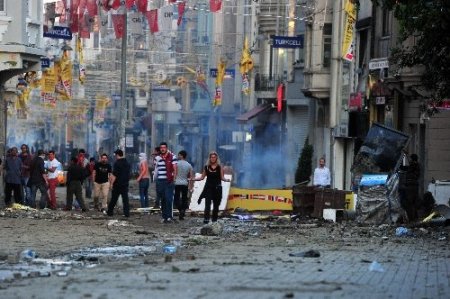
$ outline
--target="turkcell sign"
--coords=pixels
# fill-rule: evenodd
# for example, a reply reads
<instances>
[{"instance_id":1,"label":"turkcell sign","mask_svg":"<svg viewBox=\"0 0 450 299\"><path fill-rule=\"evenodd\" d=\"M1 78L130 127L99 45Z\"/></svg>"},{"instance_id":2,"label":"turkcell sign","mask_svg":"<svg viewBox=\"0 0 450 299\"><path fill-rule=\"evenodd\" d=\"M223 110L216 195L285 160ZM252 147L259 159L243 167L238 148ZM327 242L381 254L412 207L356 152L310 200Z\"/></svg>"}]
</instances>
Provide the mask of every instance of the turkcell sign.
<instances>
[{"instance_id":1,"label":"turkcell sign","mask_svg":"<svg viewBox=\"0 0 450 299\"><path fill-rule=\"evenodd\" d=\"M272 47L275 48L303 48L303 44L304 38L303 40L303 35L299 35L294 37L286 36L272 36Z\"/></svg>"},{"instance_id":2,"label":"turkcell sign","mask_svg":"<svg viewBox=\"0 0 450 299\"><path fill-rule=\"evenodd\" d=\"M225 76L233 78L235 77L235 70L233 69L225 69ZM211 68L210 71L210 77L215 78L217 77L217 72L218 72L217 68Z\"/></svg>"},{"instance_id":3,"label":"turkcell sign","mask_svg":"<svg viewBox=\"0 0 450 299\"><path fill-rule=\"evenodd\" d=\"M72 33L69 27L55 26L52 27L52 28L47 31L46 30L43 34L43 37L53 38L56 39L60 39L71 40L72 38Z\"/></svg>"}]
</instances>

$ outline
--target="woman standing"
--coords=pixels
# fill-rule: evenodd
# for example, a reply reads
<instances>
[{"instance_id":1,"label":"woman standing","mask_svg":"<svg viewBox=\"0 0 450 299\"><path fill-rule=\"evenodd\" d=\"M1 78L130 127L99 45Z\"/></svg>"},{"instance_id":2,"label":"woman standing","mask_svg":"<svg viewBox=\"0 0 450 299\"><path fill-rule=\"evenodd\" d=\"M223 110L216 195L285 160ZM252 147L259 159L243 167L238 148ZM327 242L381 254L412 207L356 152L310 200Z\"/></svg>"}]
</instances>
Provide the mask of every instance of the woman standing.
<instances>
[{"instance_id":1,"label":"woman standing","mask_svg":"<svg viewBox=\"0 0 450 299\"><path fill-rule=\"evenodd\" d=\"M206 182L202 193L199 198L198 203L200 204L202 197L206 199L205 205L204 216L204 222L205 224L209 223L211 206L213 202L212 222L216 222L218 218L219 205L221 201L222 195L222 190L221 181L230 182L230 180L224 178L224 173L222 168L220 164L220 160L216 152L210 152L209 157L204 168L200 177L190 180L197 181L202 181L206 176Z\"/></svg>"},{"instance_id":2,"label":"woman standing","mask_svg":"<svg viewBox=\"0 0 450 299\"><path fill-rule=\"evenodd\" d=\"M148 191L150 182L149 165L148 167L147 157L145 153L140 153L139 156L140 163L139 164L139 175L137 179L137 180L139 184L139 189L141 208L148 208L149 206L148 195Z\"/></svg>"}]
</instances>

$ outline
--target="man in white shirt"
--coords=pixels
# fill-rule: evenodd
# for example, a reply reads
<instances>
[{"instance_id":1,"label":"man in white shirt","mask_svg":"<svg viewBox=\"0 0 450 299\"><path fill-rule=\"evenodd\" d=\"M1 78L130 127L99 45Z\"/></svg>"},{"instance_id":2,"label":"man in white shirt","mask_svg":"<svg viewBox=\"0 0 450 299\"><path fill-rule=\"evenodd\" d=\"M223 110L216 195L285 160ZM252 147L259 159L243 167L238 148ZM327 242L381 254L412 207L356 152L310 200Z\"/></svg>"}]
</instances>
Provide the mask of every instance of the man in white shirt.
<instances>
[{"instance_id":1,"label":"man in white shirt","mask_svg":"<svg viewBox=\"0 0 450 299\"><path fill-rule=\"evenodd\" d=\"M56 170L61 170L61 164L55 157L55 153L52 149L48 154L48 161L46 161L45 169L46 168L47 169L47 173L49 189L49 196L50 194L49 203L49 208L53 210L57 209L56 198L56 188L58 184L58 171Z\"/></svg>"},{"instance_id":2,"label":"man in white shirt","mask_svg":"<svg viewBox=\"0 0 450 299\"><path fill-rule=\"evenodd\" d=\"M330 170L326 167L325 166L325 159L320 157L319 162L319 167L316 168L314 172L314 176L313 180L314 186L318 187L329 188L330 188L331 184L331 177Z\"/></svg>"}]
</instances>

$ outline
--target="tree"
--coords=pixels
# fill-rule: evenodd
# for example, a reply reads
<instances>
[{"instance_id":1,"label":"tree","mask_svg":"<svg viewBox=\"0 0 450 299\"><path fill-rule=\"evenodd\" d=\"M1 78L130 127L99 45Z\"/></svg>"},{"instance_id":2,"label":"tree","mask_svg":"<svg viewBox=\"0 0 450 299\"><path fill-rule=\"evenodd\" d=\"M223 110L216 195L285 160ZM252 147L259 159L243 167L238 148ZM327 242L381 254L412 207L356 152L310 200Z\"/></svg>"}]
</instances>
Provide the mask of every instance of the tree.
<instances>
[{"instance_id":1,"label":"tree","mask_svg":"<svg viewBox=\"0 0 450 299\"><path fill-rule=\"evenodd\" d=\"M309 137L307 137L305 141L304 146L301 152L301 154L298 160L297 169L295 175L295 182L296 184L301 183L306 181L310 181L310 177L312 173L312 159L314 150L312 145L309 144Z\"/></svg>"},{"instance_id":2,"label":"tree","mask_svg":"<svg viewBox=\"0 0 450 299\"><path fill-rule=\"evenodd\" d=\"M450 33L450 0L372 0L375 4L380 5L394 12L394 16L398 20L400 28L399 40L400 44L396 48L392 49L390 60L400 68L410 67L419 65L424 67L425 71L422 75L422 82L424 87L433 92L433 96L432 100L438 102L446 98L450 98ZM406 46L402 43L413 36L415 43L411 46Z\"/></svg>"}]
</instances>

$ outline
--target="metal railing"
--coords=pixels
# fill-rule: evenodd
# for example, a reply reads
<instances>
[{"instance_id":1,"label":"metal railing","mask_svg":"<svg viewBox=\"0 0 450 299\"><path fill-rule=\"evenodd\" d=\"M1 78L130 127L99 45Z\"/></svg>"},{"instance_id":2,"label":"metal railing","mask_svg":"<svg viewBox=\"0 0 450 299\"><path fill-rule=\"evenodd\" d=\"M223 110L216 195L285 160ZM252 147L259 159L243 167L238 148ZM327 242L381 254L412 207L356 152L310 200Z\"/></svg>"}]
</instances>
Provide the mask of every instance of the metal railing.
<instances>
[{"instance_id":1,"label":"metal railing","mask_svg":"<svg viewBox=\"0 0 450 299\"><path fill-rule=\"evenodd\" d=\"M273 76L257 74L255 76L255 91L275 91L279 83L282 82L282 77L279 75L271 75Z\"/></svg>"}]
</instances>

